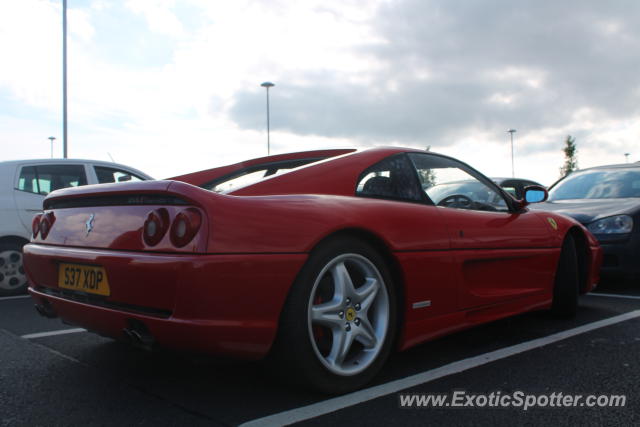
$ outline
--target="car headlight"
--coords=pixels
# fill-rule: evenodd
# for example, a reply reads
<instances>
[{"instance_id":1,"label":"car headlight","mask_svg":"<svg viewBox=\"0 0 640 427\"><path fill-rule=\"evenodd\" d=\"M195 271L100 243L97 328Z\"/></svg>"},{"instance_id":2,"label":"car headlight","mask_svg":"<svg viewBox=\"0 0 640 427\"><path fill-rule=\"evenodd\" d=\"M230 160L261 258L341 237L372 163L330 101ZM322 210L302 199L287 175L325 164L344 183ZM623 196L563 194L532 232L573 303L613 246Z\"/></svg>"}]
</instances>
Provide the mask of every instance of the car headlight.
<instances>
[{"instance_id":1,"label":"car headlight","mask_svg":"<svg viewBox=\"0 0 640 427\"><path fill-rule=\"evenodd\" d=\"M615 234L630 233L633 228L633 218L627 215L618 215L599 220L589 224L587 228L594 234Z\"/></svg>"}]
</instances>

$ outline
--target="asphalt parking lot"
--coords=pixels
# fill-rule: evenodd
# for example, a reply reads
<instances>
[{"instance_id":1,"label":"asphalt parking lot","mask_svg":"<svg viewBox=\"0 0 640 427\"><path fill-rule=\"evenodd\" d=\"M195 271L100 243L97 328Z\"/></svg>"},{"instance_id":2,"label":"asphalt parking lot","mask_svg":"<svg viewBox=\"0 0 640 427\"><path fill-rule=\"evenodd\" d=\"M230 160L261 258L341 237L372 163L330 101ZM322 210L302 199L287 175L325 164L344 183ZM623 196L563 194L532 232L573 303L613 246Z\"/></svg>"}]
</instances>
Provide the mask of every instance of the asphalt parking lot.
<instances>
[{"instance_id":1,"label":"asphalt parking lot","mask_svg":"<svg viewBox=\"0 0 640 427\"><path fill-rule=\"evenodd\" d=\"M628 425L640 423L639 375L637 359L640 349L640 289L610 286L598 288L597 293L582 297L580 314L573 320L557 320L544 313L530 313L462 332L418 346L408 351L394 355L374 384L362 391L334 398L302 391L278 380L264 364L218 360L164 352L152 353L134 348L37 315L29 297L0 298L0 422L1 426L44 425L277 425L297 423L305 425L483 425L615 424ZM526 395L625 395L626 402L624 407L565 407L551 406L528 408L483 406L403 408L400 404L401 396L408 394L451 396L455 393L507 395L518 391Z\"/></svg>"}]
</instances>

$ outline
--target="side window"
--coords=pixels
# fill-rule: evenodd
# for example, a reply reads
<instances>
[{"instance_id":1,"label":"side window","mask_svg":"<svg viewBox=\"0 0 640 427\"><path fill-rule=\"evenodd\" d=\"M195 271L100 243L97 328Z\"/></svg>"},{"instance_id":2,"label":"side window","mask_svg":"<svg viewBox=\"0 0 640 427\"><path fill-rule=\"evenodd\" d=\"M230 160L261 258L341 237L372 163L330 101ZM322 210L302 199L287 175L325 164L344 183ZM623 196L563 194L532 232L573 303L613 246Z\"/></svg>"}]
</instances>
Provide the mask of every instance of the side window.
<instances>
[{"instance_id":1,"label":"side window","mask_svg":"<svg viewBox=\"0 0 640 427\"><path fill-rule=\"evenodd\" d=\"M18 186L17 189L23 191L38 194L40 191L38 185L36 174L36 170L34 166L24 166L21 170L18 182Z\"/></svg>"},{"instance_id":2,"label":"side window","mask_svg":"<svg viewBox=\"0 0 640 427\"><path fill-rule=\"evenodd\" d=\"M217 193L231 191L237 188L255 183L267 176L270 176L269 170L265 169L260 169L250 172L244 173L219 183L214 186L211 190Z\"/></svg>"},{"instance_id":3,"label":"side window","mask_svg":"<svg viewBox=\"0 0 640 427\"><path fill-rule=\"evenodd\" d=\"M452 208L489 211L508 211L508 206L502 195L492 187L481 180L476 172L453 160L443 157L418 153L410 153L408 155L416 169L423 190L431 201L438 206Z\"/></svg>"},{"instance_id":4,"label":"side window","mask_svg":"<svg viewBox=\"0 0 640 427\"><path fill-rule=\"evenodd\" d=\"M122 170L114 168L99 166L93 166L99 183L113 183L117 182L138 181L142 181L143 179L129 172Z\"/></svg>"},{"instance_id":5,"label":"side window","mask_svg":"<svg viewBox=\"0 0 640 427\"><path fill-rule=\"evenodd\" d=\"M413 166L405 154L399 154L387 158L366 170L359 178L356 189L356 195L360 196L412 201L423 201L424 198L421 192Z\"/></svg>"},{"instance_id":6,"label":"side window","mask_svg":"<svg viewBox=\"0 0 640 427\"><path fill-rule=\"evenodd\" d=\"M84 167L83 165L39 165L35 167L36 171L37 181L40 194L47 194L55 190L75 186L86 185L87 183Z\"/></svg>"}]
</instances>

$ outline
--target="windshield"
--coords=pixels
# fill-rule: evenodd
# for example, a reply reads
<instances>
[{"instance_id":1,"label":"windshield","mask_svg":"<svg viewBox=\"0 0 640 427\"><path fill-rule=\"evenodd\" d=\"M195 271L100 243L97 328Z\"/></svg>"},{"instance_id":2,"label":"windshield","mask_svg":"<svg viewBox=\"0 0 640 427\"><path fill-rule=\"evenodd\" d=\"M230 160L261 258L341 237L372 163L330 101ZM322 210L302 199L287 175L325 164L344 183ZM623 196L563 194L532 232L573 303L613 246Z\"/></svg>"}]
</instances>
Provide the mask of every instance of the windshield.
<instances>
[{"instance_id":1,"label":"windshield","mask_svg":"<svg viewBox=\"0 0 640 427\"><path fill-rule=\"evenodd\" d=\"M620 169L618 170L594 170L574 173L555 186L550 192L549 200L588 199L602 199L621 198L640 197L640 170Z\"/></svg>"}]
</instances>

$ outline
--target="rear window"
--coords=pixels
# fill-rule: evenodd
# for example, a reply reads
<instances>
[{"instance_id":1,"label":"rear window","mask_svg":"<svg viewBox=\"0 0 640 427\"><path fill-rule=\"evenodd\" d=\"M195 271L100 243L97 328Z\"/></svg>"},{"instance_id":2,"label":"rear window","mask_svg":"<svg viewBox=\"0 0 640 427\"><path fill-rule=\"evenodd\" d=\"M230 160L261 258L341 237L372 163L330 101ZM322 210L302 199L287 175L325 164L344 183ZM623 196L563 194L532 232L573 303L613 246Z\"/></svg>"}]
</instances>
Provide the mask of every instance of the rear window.
<instances>
[{"instance_id":1,"label":"rear window","mask_svg":"<svg viewBox=\"0 0 640 427\"><path fill-rule=\"evenodd\" d=\"M202 185L201 188L219 193L227 193L242 187L250 185L269 177L275 176L289 171L293 169L313 163L324 159L325 158L317 158L299 159L268 163L251 166L221 177Z\"/></svg>"},{"instance_id":2,"label":"rear window","mask_svg":"<svg viewBox=\"0 0 640 427\"><path fill-rule=\"evenodd\" d=\"M26 166L21 169L17 189L23 191L38 194L46 195L55 190L75 186L86 185L87 181L84 166L82 165L38 165L36 166Z\"/></svg>"}]
</instances>

